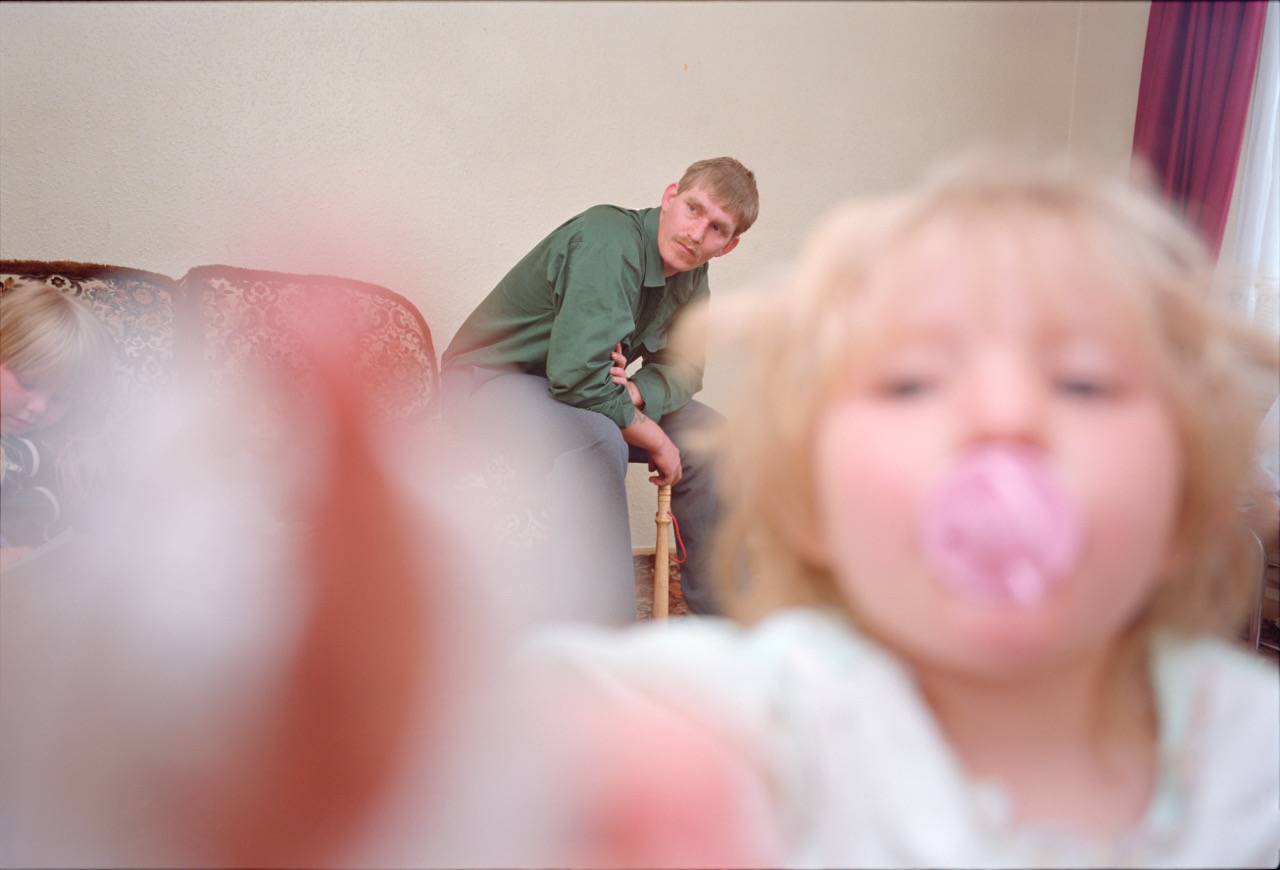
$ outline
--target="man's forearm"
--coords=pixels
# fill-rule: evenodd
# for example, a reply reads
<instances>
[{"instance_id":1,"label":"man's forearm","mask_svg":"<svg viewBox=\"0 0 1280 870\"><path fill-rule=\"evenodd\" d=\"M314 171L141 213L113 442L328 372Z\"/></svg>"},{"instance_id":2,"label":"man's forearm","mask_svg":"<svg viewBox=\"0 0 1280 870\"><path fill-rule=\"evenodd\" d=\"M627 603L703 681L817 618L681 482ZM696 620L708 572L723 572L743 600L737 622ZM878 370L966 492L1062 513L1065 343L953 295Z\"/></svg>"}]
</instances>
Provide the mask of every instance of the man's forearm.
<instances>
[{"instance_id":1,"label":"man's forearm","mask_svg":"<svg viewBox=\"0 0 1280 870\"><path fill-rule=\"evenodd\" d=\"M632 423L621 430L624 440L629 444L652 453L656 450L660 450L671 440L657 423L637 408Z\"/></svg>"},{"instance_id":2,"label":"man's forearm","mask_svg":"<svg viewBox=\"0 0 1280 870\"><path fill-rule=\"evenodd\" d=\"M680 480L682 468L679 450L667 435L655 421L637 409L631 424L620 430L625 442L633 446L646 450L649 455L651 468L657 474L649 480L660 485L672 485Z\"/></svg>"}]
</instances>

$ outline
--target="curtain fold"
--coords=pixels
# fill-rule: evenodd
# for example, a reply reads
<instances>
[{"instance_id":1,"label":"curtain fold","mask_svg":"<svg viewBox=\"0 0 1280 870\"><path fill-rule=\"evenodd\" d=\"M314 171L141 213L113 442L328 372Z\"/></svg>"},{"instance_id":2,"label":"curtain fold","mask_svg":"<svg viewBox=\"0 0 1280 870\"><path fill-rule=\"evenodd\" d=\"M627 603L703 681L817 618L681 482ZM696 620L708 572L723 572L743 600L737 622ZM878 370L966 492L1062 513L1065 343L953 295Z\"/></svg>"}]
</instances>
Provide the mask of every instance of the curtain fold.
<instances>
[{"instance_id":1,"label":"curtain fold","mask_svg":"<svg viewBox=\"0 0 1280 870\"><path fill-rule=\"evenodd\" d=\"M1280 3L1270 0L1259 60L1250 116L1241 153L1240 180L1234 228L1231 236L1224 240L1219 267L1219 292L1230 306L1238 310L1251 321L1280 338Z\"/></svg>"},{"instance_id":2,"label":"curtain fold","mask_svg":"<svg viewBox=\"0 0 1280 870\"><path fill-rule=\"evenodd\" d=\"M1155 2L1151 4L1139 91L1134 140L1134 160L1146 164L1169 199L1181 208L1216 254L1221 246L1243 139L1267 4L1262 2Z\"/></svg>"},{"instance_id":3,"label":"curtain fold","mask_svg":"<svg viewBox=\"0 0 1280 870\"><path fill-rule=\"evenodd\" d=\"M1223 243L1215 289L1221 300L1280 341L1280 2L1269 0L1248 124L1242 150L1234 225L1228 224L1228 234ZM1273 497L1272 507L1280 507L1280 397L1280 373L1273 372L1259 384L1261 405L1271 405L1263 422L1257 455L1259 480L1265 482Z\"/></svg>"}]
</instances>

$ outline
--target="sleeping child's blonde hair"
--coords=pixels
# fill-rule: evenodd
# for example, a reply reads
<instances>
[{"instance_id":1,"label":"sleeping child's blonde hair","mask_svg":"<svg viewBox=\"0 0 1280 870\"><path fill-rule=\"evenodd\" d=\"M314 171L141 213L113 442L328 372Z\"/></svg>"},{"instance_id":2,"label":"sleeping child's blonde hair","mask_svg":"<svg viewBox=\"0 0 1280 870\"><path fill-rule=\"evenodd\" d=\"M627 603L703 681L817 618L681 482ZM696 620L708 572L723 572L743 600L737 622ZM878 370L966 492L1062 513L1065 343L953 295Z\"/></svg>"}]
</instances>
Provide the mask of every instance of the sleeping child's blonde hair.
<instances>
[{"instance_id":1,"label":"sleeping child's blonde hair","mask_svg":"<svg viewBox=\"0 0 1280 870\"><path fill-rule=\"evenodd\" d=\"M71 404L70 415L78 410L90 411L102 405L110 394L114 376L112 370L113 342L97 316L83 303L52 286L42 283L16 286L0 297L0 361L12 371L23 373L31 379L67 398Z\"/></svg>"},{"instance_id":2,"label":"sleeping child's blonde hair","mask_svg":"<svg viewBox=\"0 0 1280 870\"><path fill-rule=\"evenodd\" d=\"M58 483L71 503L81 500L104 474L104 459L100 450L101 420L97 415L109 402L114 388L114 342L99 319L86 304L50 285L39 283L17 285L0 296L0 364L69 402L67 413L44 434L53 438L58 452Z\"/></svg>"},{"instance_id":3,"label":"sleeping child's blonde hair","mask_svg":"<svg viewBox=\"0 0 1280 870\"><path fill-rule=\"evenodd\" d=\"M1152 362L1157 384L1180 433L1185 476L1172 539L1178 545L1174 569L1129 633L1145 639L1152 629L1236 631L1249 609L1257 578L1252 541L1240 534L1238 503L1250 486L1254 442L1262 415L1251 375L1277 366L1277 344L1218 307L1210 295L1212 262L1203 244L1155 197L1130 180L976 159L936 175L912 192L846 205L823 220L780 285L735 309L732 299L719 307L712 336L743 352L734 367L742 388L728 405L720 475L726 506L717 561L721 591L735 614L749 621L787 604L828 604L848 609L829 570L804 542L804 530L818 529L812 460L815 426L836 392L884 338L866 315L869 297L909 300L912 288L893 284L895 271L927 231L944 229L963 244L955 268L972 276L984 274L983 252L995 244L1018 247L1029 289L1063 263L1089 278L1079 292L1093 294ZM730 555L750 552L753 579L742 589Z\"/></svg>"}]
</instances>

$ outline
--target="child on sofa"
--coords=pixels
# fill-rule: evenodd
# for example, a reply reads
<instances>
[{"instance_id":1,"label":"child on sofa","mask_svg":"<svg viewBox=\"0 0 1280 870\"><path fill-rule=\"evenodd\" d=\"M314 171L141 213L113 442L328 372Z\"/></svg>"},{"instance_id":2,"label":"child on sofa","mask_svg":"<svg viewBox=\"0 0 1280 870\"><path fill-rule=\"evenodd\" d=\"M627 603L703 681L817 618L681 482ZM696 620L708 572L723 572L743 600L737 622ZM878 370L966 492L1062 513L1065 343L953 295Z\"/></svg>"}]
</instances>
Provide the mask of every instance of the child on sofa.
<instances>
[{"instance_id":1,"label":"child on sofa","mask_svg":"<svg viewBox=\"0 0 1280 870\"><path fill-rule=\"evenodd\" d=\"M106 468L99 440L100 422L95 416L111 394L113 342L100 321L83 303L47 284L17 286L0 296L0 544L0 567L17 560L68 527L72 516L100 482Z\"/></svg>"},{"instance_id":2,"label":"child on sofa","mask_svg":"<svg viewBox=\"0 0 1280 870\"><path fill-rule=\"evenodd\" d=\"M724 553L750 544L756 579L732 595L748 628L721 620L683 619L617 636L580 627L556 630L538 643L535 670L564 680L564 698L597 698L692 728L729 750L756 787L735 792L744 832L773 846L757 860L774 866L1275 866L1280 854L1280 692L1274 668L1219 639L1242 626L1258 578L1236 524L1258 421L1244 378L1253 364L1275 367L1277 347L1213 308L1208 296L1210 263L1202 247L1159 203L1122 181L1079 179L999 165L952 171L911 193L847 207L822 223L786 284L729 321L743 354L741 399L730 412L723 481L733 481ZM610 776L607 759L581 758L580 777Z\"/></svg>"}]
</instances>

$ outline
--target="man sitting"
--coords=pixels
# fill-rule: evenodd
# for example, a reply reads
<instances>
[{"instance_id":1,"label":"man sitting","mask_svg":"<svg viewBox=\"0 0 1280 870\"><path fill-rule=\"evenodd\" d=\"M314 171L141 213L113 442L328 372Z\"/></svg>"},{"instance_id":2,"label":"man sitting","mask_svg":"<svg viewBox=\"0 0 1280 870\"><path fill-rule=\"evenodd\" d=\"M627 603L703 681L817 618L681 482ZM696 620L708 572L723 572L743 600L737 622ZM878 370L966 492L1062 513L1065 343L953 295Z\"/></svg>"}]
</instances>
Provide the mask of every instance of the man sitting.
<instances>
[{"instance_id":1,"label":"man sitting","mask_svg":"<svg viewBox=\"0 0 1280 870\"><path fill-rule=\"evenodd\" d=\"M668 349L668 336L678 313L709 298L708 261L733 251L759 212L754 174L733 158L723 157L696 162L664 191L660 206L639 211L600 204L560 225L514 266L465 321L443 355L445 413L491 433L499 429L545 488L566 583L618 585L597 617L634 619L633 572L625 486L627 462L648 462L654 484L672 486L672 507L689 557L680 576L689 612L705 614L718 612L709 583L710 535L716 512L716 492L708 457L697 456L686 447L690 434L720 422L719 414L691 397L701 389L704 363L701 353ZM642 363L629 377L625 369L638 359Z\"/></svg>"}]
</instances>

